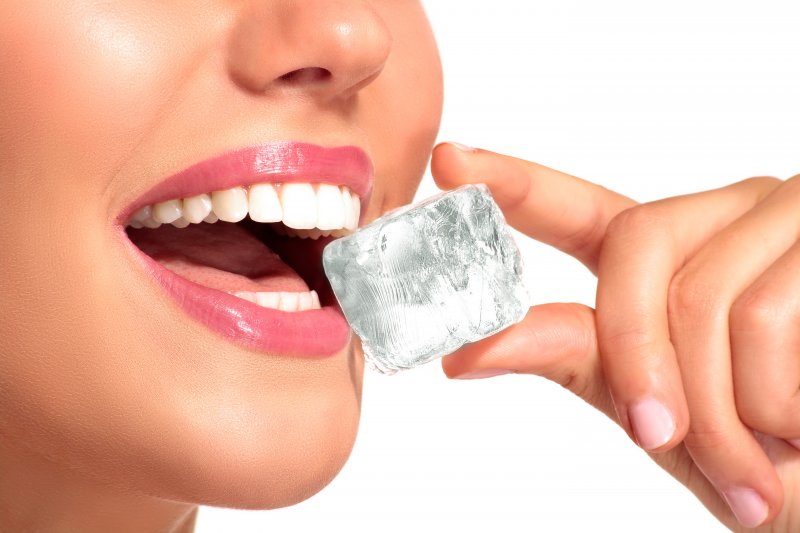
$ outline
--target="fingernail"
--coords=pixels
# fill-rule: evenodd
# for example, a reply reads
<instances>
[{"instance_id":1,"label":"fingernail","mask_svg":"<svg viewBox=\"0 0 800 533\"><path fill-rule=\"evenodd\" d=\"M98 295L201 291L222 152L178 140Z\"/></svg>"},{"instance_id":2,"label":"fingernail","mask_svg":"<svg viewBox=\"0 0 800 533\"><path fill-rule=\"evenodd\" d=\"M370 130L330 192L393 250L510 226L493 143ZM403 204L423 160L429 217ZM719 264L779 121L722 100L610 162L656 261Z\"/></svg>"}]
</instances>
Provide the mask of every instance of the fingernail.
<instances>
[{"instance_id":1,"label":"fingernail","mask_svg":"<svg viewBox=\"0 0 800 533\"><path fill-rule=\"evenodd\" d=\"M760 496L757 492L749 488L732 488L724 492L723 496L739 522L746 528L753 528L762 524L769 514L769 509L767 503Z\"/></svg>"},{"instance_id":2,"label":"fingernail","mask_svg":"<svg viewBox=\"0 0 800 533\"><path fill-rule=\"evenodd\" d=\"M449 144L464 152L477 152L476 148L471 147L460 143L454 142L447 142L447 144Z\"/></svg>"},{"instance_id":3,"label":"fingernail","mask_svg":"<svg viewBox=\"0 0 800 533\"><path fill-rule=\"evenodd\" d=\"M481 369L455 376L452 377L455 379L482 379L512 373L512 371L507 369L498 369L489 368L485 369Z\"/></svg>"},{"instance_id":4,"label":"fingernail","mask_svg":"<svg viewBox=\"0 0 800 533\"><path fill-rule=\"evenodd\" d=\"M660 402L653 398L647 398L632 405L628 412L635 437L640 446L646 450L656 449L670 441L674 434L676 427L674 419L670 411Z\"/></svg>"}]
</instances>

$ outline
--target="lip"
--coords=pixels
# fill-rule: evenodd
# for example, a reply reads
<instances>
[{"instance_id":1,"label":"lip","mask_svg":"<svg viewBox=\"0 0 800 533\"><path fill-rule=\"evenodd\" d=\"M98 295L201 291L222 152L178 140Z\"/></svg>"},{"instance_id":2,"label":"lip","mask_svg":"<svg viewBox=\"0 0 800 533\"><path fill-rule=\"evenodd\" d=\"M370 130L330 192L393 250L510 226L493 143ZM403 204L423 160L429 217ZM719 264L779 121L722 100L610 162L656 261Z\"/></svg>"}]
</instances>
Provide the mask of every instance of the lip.
<instances>
[{"instance_id":1,"label":"lip","mask_svg":"<svg viewBox=\"0 0 800 533\"><path fill-rule=\"evenodd\" d=\"M139 250L127 237L123 225L135 211L146 205L176 198L181 198L216 190L262 182L302 182L346 185L361 198L362 206L367 202L372 189L373 176L372 165L365 152L354 146L327 148L311 144L291 142L278 142L236 150L198 163L164 180L125 208L117 218L117 230L137 263L185 313L221 336L237 344L268 354L307 358L316 358L334 355L346 346L350 338L350 329L334 297L322 309L296 312L285 312L262 307L224 292L194 283L170 271ZM315 245L321 247L326 243L320 239Z\"/></svg>"},{"instance_id":2,"label":"lip","mask_svg":"<svg viewBox=\"0 0 800 533\"><path fill-rule=\"evenodd\" d=\"M258 183L288 183L292 182L325 183L344 185L357 194L361 200L362 216L372 191L373 177L372 163L364 151L354 145L328 148L313 144L288 141L283 141L242 148L199 162L164 180L149 190L124 209L117 218L117 224L124 224L138 210L145 206L169 200L189 197L205 193Z\"/></svg>"}]
</instances>

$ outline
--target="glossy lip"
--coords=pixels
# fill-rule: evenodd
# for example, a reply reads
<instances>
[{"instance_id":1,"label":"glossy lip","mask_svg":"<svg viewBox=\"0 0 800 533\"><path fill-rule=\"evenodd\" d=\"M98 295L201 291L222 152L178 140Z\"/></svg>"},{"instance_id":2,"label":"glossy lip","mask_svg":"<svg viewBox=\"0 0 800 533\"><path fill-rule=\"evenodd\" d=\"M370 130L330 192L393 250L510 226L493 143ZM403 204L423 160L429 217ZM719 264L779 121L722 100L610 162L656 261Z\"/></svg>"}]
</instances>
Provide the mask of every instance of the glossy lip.
<instances>
[{"instance_id":1,"label":"glossy lip","mask_svg":"<svg viewBox=\"0 0 800 533\"><path fill-rule=\"evenodd\" d=\"M119 225L126 223L136 211L145 206L169 200L189 197L205 193L258 183L280 183L299 182L344 185L359 196L363 215L372 191L373 177L373 168L370 160L364 151L354 146L327 148L313 144L283 141L238 149L200 162L166 179L145 193L121 212L116 221Z\"/></svg>"},{"instance_id":2,"label":"glossy lip","mask_svg":"<svg viewBox=\"0 0 800 533\"><path fill-rule=\"evenodd\" d=\"M366 154L358 148L350 146L329 148L303 143L279 142L236 150L198 163L166 179L125 208L117 218L117 228L136 261L174 301L188 315L230 341L266 353L308 358L331 356L343 349L350 340L350 328L337 304L325 305L322 309L290 313L261 307L232 295L194 283L170 271L139 250L127 237L123 224L141 207L154 203L242 185L264 182L293 182L328 183L347 186L361 198L363 212L372 189L373 176L372 165ZM317 241L320 248L325 242Z\"/></svg>"}]
</instances>

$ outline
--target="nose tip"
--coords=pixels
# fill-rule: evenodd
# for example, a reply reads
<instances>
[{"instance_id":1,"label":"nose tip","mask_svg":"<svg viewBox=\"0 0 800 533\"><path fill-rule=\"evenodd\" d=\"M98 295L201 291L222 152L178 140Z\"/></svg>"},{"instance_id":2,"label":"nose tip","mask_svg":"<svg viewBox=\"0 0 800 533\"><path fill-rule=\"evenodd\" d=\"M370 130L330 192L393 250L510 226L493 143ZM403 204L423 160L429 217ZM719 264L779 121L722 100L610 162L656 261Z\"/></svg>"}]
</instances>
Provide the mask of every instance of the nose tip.
<instances>
[{"instance_id":1,"label":"nose tip","mask_svg":"<svg viewBox=\"0 0 800 533\"><path fill-rule=\"evenodd\" d=\"M367 2L319 0L263 1L249 3L241 12L232 29L228 46L228 67L231 77L237 84L251 92L264 92L277 88L308 92L319 98L345 98L368 84L380 73L390 54L392 42L391 34L383 20Z\"/></svg>"}]
</instances>

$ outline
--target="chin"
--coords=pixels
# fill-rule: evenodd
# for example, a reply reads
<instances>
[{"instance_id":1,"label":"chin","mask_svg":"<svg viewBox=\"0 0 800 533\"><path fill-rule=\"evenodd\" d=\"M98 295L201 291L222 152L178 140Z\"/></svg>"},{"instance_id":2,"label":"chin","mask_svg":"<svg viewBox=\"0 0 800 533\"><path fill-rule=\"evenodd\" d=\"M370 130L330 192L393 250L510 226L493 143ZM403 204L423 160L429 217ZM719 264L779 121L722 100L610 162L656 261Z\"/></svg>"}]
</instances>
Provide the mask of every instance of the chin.
<instances>
[{"instance_id":1,"label":"chin","mask_svg":"<svg viewBox=\"0 0 800 533\"><path fill-rule=\"evenodd\" d=\"M354 386L350 375L339 374L325 378L324 373L309 377L309 387L285 388L281 391L267 390L268 383L256 397L248 384L224 398L228 405L212 407L217 402L224 399L219 396L201 398L208 406L206 416L198 417L189 411L182 429L172 428L167 438L160 439L158 449L152 449L155 435L151 435L149 458L160 458L162 464L152 464L152 475L142 481L150 494L165 499L210 506L246 509L271 509L289 506L309 498L325 487L342 469L352 450L359 423L362 366L360 362L354 372L357 378Z\"/></svg>"}]
</instances>

